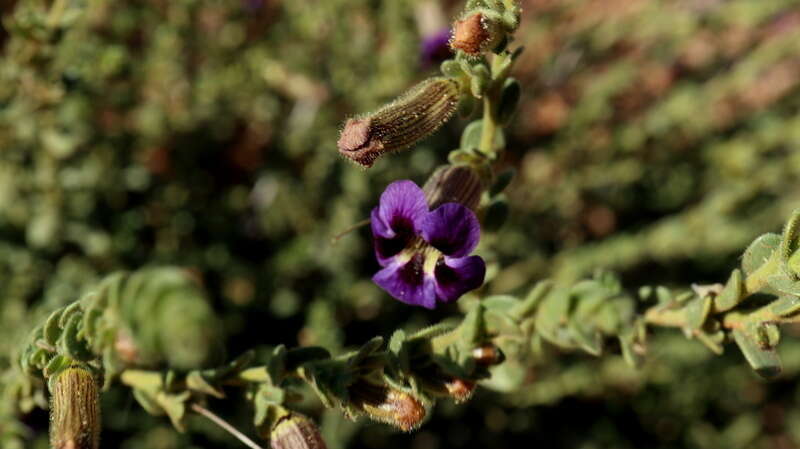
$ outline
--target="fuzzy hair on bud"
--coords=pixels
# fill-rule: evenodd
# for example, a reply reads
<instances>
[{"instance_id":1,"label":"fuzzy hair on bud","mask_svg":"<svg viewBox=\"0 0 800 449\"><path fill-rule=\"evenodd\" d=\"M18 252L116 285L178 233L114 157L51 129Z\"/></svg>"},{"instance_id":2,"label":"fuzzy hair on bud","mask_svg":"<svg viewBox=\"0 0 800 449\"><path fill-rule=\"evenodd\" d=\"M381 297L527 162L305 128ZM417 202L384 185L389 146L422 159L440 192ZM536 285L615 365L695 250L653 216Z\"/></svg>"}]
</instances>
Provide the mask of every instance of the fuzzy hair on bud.
<instances>
[{"instance_id":1,"label":"fuzzy hair on bud","mask_svg":"<svg viewBox=\"0 0 800 449\"><path fill-rule=\"evenodd\" d=\"M484 187L480 177L471 167L460 165L445 165L437 169L429 178L422 187L431 210L436 208L443 204L451 202L459 203L475 211L479 203Z\"/></svg>"},{"instance_id":2,"label":"fuzzy hair on bud","mask_svg":"<svg viewBox=\"0 0 800 449\"><path fill-rule=\"evenodd\" d=\"M50 432L51 448L56 449L99 449L100 415L98 390L96 380L89 370L79 367L70 367L58 374L52 387L51 396L51 415Z\"/></svg>"},{"instance_id":3,"label":"fuzzy hair on bud","mask_svg":"<svg viewBox=\"0 0 800 449\"><path fill-rule=\"evenodd\" d=\"M460 90L457 81L444 77L434 77L423 81L391 103L368 115L347 120L342 130L337 144L340 153L349 159L367 168L371 167L378 158L384 154L405 149L433 133L449 120L457 108Z\"/></svg>"},{"instance_id":4,"label":"fuzzy hair on bud","mask_svg":"<svg viewBox=\"0 0 800 449\"><path fill-rule=\"evenodd\" d=\"M461 20L457 20L453 25L453 35L449 45L455 50L459 50L470 56L478 56L483 52L489 49L496 43L498 35L498 26L493 20L489 19L485 13L476 12L467 16Z\"/></svg>"},{"instance_id":5,"label":"fuzzy hair on bud","mask_svg":"<svg viewBox=\"0 0 800 449\"><path fill-rule=\"evenodd\" d=\"M280 420L273 428L270 435L270 445L272 449L328 449L316 425L309 419L301 414L292 412Z\"/></svg>"},{"instance_id":6,"label":"fuzzy hair on bud","mask_svg":"<svg viewBox=\"0 0 800 449\"><path fill-rule=\"evenodd\" d=\"M477 385L474 382L454 377L444 384L446 389L447 389L449 396L453 398L457 404L469 400Z\"/></svg>"},{"instance_id":7,"label":"fuzzy hair on bud","mask_svg":"<svg viewBox=\"0 0 800 449\"><path fill-rule=\"evenodd\" d=\"M376 384L361 379L349 387L351 403L373 419L392 425L406 432L413 430L420 425L426 414L426 409L420 400L405 392L383 385Z\"/></svg>"}]
</instances>

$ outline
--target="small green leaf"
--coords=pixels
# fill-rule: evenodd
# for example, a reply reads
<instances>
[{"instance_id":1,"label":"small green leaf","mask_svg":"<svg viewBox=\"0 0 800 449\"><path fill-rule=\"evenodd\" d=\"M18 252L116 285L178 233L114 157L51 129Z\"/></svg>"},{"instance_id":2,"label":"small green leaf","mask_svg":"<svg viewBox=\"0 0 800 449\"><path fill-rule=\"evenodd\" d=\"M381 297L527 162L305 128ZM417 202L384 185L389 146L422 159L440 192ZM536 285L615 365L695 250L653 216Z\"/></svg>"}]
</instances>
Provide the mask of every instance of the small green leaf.
<instances>
[{"instance_id":1,"label":"small green leaf","mask_svg":"<svg viewBox=\"0 0 800 449\"><path fill-rule=\"evenodd\" d=\"M744 252L742 260L742 268L746 276L754 272L770 258L774 251L780 247L781 241L781 236L773 233L767 233L759 237L752 242Z\"/></svg>"},{"instance_id":2,"label":"small green leaf","mask_svg":"<svg viewBox=\"0 0 800 449\"><path fill-rule=\"evenodd\" d=\"M170 419L174 427L180 432L184 432L185 428L183 421L185 414L186 407L185 406L186 401L192 396L188 391L177 394L171 394L160 392L156 394L156 399L158 403L162 408Z\"/></svg>"},{"instance_id":3,"label":"small green leaf","mask_svg":"<svg viewBox=\"0 0 800 449\"><path fill-rule=\"evenodd\" d=\"M482 98L491 82L491 76L487 67L481 63L472 67L471 74L470 89L473 96L477 98Z\"/></svg>"},{"instance_id":4,"label":"small green leaf","mask_svg":"<svg viewBox=\"0 0 800 449\"><path fill-rule=\"evenodd\" d=\"M633 332L620 335L618 338L625 362L630 366L638 369L644 364L644 357L637 351Z\"/></svg>"},{"instance_id":5,"label":"small green leaf","mask_svg":"<svg viewBox=\"0 0 800 449\"><path fill-rule=\"evenodd\" d=\"M783 273L779 273L768 277L767 281L770 286L779 292L791 295L800 296L800 282L792 279L787 275Z\"/></svg>"},{"instance_id":6,"label":"small green leaf","mask_svg":"<svg viewBox=\"0 0 800 449\"><path fill-rule=\"evenodd\" d=\"M781 296L770 306L770 310L775 314L781 316L788 316L792 315L800 310L800 299L796 296L790 296Z\"/></svg>"},{"instance_id":7,"label":"small green leaf","mask_svg":"<svg viewBox=\"0 0 800 449\"><path fill-rule=\"evenodd\" d=\"M519 305L519 301L516 297L509 295L493 295L483 299L481 302L487 310L495 310L505 312L510 310L515 307Z\"/></svg>"},{"instance_id":8,"label":"small green leaf","mask_svg":"<svg viewBox=\"0 0 800 449\"><path fill-rule=\"evenodd\" d=\"M487 206L483 222L483 229L489 232L496 232L504 225L508 218L510 211L507 201L503 198L499 198L491 202L488 206Z\"/></svg>"},{"instance_id":9,"label":"small green leaf","mask_svg":"<svg viewBox=\"0 0 800 449\"><path fill-rule=\"evenodd\" d=\"M460 142L460 148L465 151L476 150L480 148L482 132L483 122L482 120L475 120L468 125L463 131ZM493 151L505 147L505 136L502 129L495 129L493 147Z\"/></svg>"},{"instance_id":10,"label":"small green leaf","mask_svg":"<svg viewBox=\"0 0 800 449\"><path fill-rule=\"evenodd\" d=\"M395 354L398 354L406 340L406 333L402 330L399 329L394 332L390 338L388 346L389 351Z\"/></svg>"},{"instance_id":11,"label":"small green leaf","mask_svg":"<svg viewBox=\"0 0 800 449\"><path fill-rule=\"evenodd\" d=\"M462 68L460 64L454 60L450 59L445 61L441 64L440 69L443 74L448 77L457 79L466 75Z\"/></svg>"},{"instance_id":12,"label":"small green leaf","mask_svg":"<svg viewBox=\"0 0 800 449\"><path fill-rule=\"evenodd\" d=\"M486 324L484 318L485 309L482 304L478 304L467 313L460 327L460 346L466 350L470 350L485 341L487 337L486 332Z\"/></svg>"},{"instance_id":13,"label":"small green leaf","mask_svg":"<svg viewBox=\"0 0 800 449\"><path fill-rule=\"evenodd\" d=\"M498 104L497 115L498 122L504 125L508 124L516 109L521 96L521 87L519 82L511 77L505 80L500 99Z\"/></svg>"},{"instance_id":14,"label":"small green leaf","mask_svg":"<svg viewBox=\"0 0 800 449\"><path fill-rule=\"evenodd\" d=\"M521 335L521 331L517 323L507 312L494 309L485 311L485 319L488 330L491 334L497 334L505 336L510 336Z\"/></svg>"},{"instance_id":15,"label":"small green leaf","mask_svg":"<svg viewBox=\"0 0 800 449\"><path fill-rule=\"evenodd\" d=\"M730 310L739 304L742 300L743 292L744 288L742 274L739 269L735 269L731 274L723 290L714 300L714 311L718 313Z\"/></svg>"},{"instance_id":16,"label":"small green leaf","mask_svg":"<svg viewBox=\"0 0 800 449\"><path fill-rule=\"evenodd\" d=\"M81 314L72 314L63 330L58 342L58 347L61 352L73 359L85 362L95 359L96 357L87 347L86 342L79 338L79 326L82 322L82 318Z\"/></svg>"},{"instance_id":17,"label":"small green leaf","mask_svg":"<svg viewBox=\"0 0 800 449\"><path fill-rule=\"evenodd\" d=\"M690 302L686 307L686 313L687 323L690 328L694 330L698 330L702 327L709 315L712 301L710 296L706 296L702 298L696 298Z\"/></svg>"},{"instance_id":18,"label":"small green leaf","mask_svg":"<svg viewBox=\"0 0 800 449\"><path fill-rule=\"evenodd\" d=\"M546 280L538 283L534 286L523 301L517 305L512 314L520 320L525 318L534 313L540 303L550 291L553 285L552 281Z\"/></svg>"},{"instance_id":19,"label":"small green leaf","mask_svg":"<svg viewBox=\"0 0 800 449\"><path fill-rule=\"evenodd\" d=\"M352 367L357 365L382 347L384 340L382 336L376 336L363 345L352 358L350 358L349 362Z\"/></svg>"},{"instance_id":20,"label":"small green leaf","mask_svg":"<svg viewBox=\"0 0 800 449\"><path fill-rule=\"evenodd\" d=\"M600 356L602 353L602 338L599 332L592 332L585 329L580 325L574 322L570 327L573 337L581 349L594 356Z\"/></svg>"},{"instance_id":21,"label":"small green leaf","mask_svg":"<svg viewBox=\"0 0 800 449\"><path fill-rule=\"evenodd\" d=\"M68 357L61 355L53 356L43 369L43 374L45 378L49 378L53 376L62 370L70 366L72 362Z\"/></svg>"},{"instance_id":22,"label":"small green leaf","mask_svg":"<svg viewBox=\"0 0 800 449\"><path fill-rule=\"evenodd\" d=\"M54 346L58 339L61 334L61 327L59 323L60 319L63 309L59 309L53 312L52 312L45 323L43 330L43 335L45 340L49 345Z\"/></svg>"},{"instance_id":23,"label":"small green leaf","mask_svg":"<svg viewBox=\"0 0 800 449\"><path fill-rule=\"evenodd\" d=\"M191 371L186 378L186 384L189 389L210 395L217 398L224 398L224 393L210 384L206 378L198 371Z\"/></svg>"},{"instance_id":24,"label":"small green leaf","mask_svg":"<svg viewBox=\"0 0 800 449\"><path fill-rule=\"evenodd\" d=\"M160 416L166 414L161 406L156 400L153 394L147 392L143 390L133 389L132 391L134 397L141 407L150 414L156 416Z\"/></svg>"},{"instance_id":25,"label":"small green leaf","mask_svg":"<svg viewBox=\"0 0 800 449\"><path fill-rule=\"evenodd\" d=\"M311 361L328 359L331 356L329 351L324 348L316 346L309 346L307 347L303 347L293 348L287 351L285 361L285 369L289 371L295 370L298 366Z\"/></svg>"},{"instance_id":26,"label":"small green leaf","mask_svg":"<svg viewBox=\"0 0 800 449\"><path fill-rule=\"evenodd\" d=\"M755 329L746 330L740 329L734 329L732 333L737 344L751 367L761 376L765 378L771 378L776 376L782 371L780 359L774 349L765 349L761 347L755 334Z\"/></svg>"}]
</instances>

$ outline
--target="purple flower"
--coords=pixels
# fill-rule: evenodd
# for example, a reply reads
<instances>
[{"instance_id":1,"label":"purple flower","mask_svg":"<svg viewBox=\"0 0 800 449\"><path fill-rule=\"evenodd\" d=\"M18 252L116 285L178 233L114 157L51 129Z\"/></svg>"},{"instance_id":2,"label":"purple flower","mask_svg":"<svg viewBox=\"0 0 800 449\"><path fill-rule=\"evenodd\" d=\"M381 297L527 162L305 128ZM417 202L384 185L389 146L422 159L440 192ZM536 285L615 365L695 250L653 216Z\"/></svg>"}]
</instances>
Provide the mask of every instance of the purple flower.
<instances>
[{"instance_id":1,"label":"purple flower","mask_svg":"<svg viewBox=\"0 0 800 449\"><path fill-rule=\"evenodd\" d=\"M480 240L480 225L475 215L469 208L457 203L446 203L430 212L423 192L413 181L403 180L394 182L388 186L381 196L379 204L371 213L371 224L377 260L383 268L371 278L376 284L400 301L433 309L437 302L452 303L466 292L482 286L485 274L485 263L480 256L469 256Z\"/></svg>"},{"instance_id":2,"label":"purple flower","mask_svg":"<svg viewBox=\"0 0 800 449\"><path fill-rule=\"evenodd\" d=\"M451 33L450 28L448 27L423 38L420 47L420 53L421 65L425 68L436 65L453 56L449 44Z\"/></svg>"}]
</instances>

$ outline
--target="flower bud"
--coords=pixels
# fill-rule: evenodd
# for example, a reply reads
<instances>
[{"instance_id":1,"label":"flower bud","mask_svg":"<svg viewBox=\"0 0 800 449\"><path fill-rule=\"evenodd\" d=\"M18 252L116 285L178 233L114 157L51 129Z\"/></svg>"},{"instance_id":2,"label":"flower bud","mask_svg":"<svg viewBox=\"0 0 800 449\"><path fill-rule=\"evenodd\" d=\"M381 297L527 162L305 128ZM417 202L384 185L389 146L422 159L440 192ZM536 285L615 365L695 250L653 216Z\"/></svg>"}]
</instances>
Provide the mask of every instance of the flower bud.
<instances>
[{"instance_id":1,"label":"flower bud","mask_svg":"<svg viewBox=\"0 0 800 449\"><path fill-rule=\"evenodd\" d=\"M465 402L470 398L476 387L476 383L463 379L454 377L444 384L450 396L458 403Z\"/></svg>"},{"instance_id":2,"label":"flower bud","mask_svg":"<svg viewBox=\"0 0 800 449\"><path fill-rule=\"evenodd\" d=\"M498 41L499 32L499 28L495 21L488 18L485 13L477 12L468 16L461 20L456 21L453 26L453 37L450 43L451 47L455 50L460 50L471 56L477 56L489 49Z\"/></svg>"},{"instance_id":3,"label":"flower bud","mask_svg":"<svg viewBox=\"0 0 800 449\"><path fill-rule=\"evenodd\" d=\"M273 428L270 435L270 445L272 449L326 449L326 445L316 425L309 419L301 414L293 412L280 420Z\"/></svg>"},{"instance_id":4,"label":"flower bud","mask_svg":"<svg viewBox=\"0 0 800 449\"><path fill-rule=\"evenodd\" d=\"M445 165L437 169L426 182L423 187L430 209L434 209L442 204L450 202L458 202L474 211L478 206L484 187L479 175L470 167L462 165Z\"/></svg>"},{"instance_id":5,"label":"flower bud","mask_svg":"<svg viewBox=\"0 0 800 449\"><path fill-rule=\"evenodd\" d=\"M459 96L459 86L457 81L444 77L433 77L420 83L394 101L375 112L368 115L347 120L337 143L340 153L357 163L367 168L371 167L376 159L386 153L405 149L439 129L453 114L457 107Z\"/></svg>"},{"instance_id":6,"label":"flower bud","mask_svg":"<svg viewBox=\"0 0 800 449\"><path fill-rule=\"evenodd\" d=\"M426 370L420 374L421 385L426 392L437 397L448 397L454 399L456 403L461 403L469 400L476 387L475 382L453 376L445 373L437 367L432 370Z\"/></svg>"},{"instance_id":7,"label":"flower bud","mask_svg":"<svg viewBox=\"0 0 800 449\"><path fill-rule=\"evenodd\" d=\"M426 411L424 405L417 399L408 393L383 385L375 384L364 380L360 380L349 387L350 401L356 408L362 411L373 419L395 426L404 431L410 431L419 426L425 416Z\"/></svg>"},{"instance_id":8,"label":"flower bud","mask_svg":"<svg viewBox=\"0 0 800 449\"><path fill-rule=\"evenodd\" d=\"M100 426L99 411L99 400L96 380L89 370L79 367L70 367L58 374L52 385L51 394L51 417L50 432L51 448L56 449L99 449Z\"/></svg>"},{"instance_id":9,"label":"flower bud","mask_svg":"<svg viewBox=\"0 0 800 449\"><path fill-rule=\"evenodd\" d=\"M472 353L473 357L478 365L496 365L501 363L505 360L505 356L499 348L491 343L488 343L473 349Z\"/></svg>"}]
</instances>

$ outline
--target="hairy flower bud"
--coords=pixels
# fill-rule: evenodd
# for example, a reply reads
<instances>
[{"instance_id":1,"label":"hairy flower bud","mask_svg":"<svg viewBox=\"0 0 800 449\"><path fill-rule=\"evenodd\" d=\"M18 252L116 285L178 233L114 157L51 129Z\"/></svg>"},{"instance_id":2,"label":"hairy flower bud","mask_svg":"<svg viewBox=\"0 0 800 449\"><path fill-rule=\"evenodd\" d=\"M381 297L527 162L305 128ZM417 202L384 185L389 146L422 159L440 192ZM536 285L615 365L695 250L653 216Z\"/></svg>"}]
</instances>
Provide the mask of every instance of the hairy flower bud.
<instances>
[{"instance_id":1,"label":"hairy flower bud","mask_svg":"<svg viewBox=\"0 0 800 449\"><path fill-rule=\"evenodd\" d=\"M292 412L277 422L273 428L270 435L270 445L272 449L326 449L327 447L316 425L309 419L301 414Z\"/></svg>"},{"instance_id":2,"label":"hairy flower bud","mask_svg":"<svg viewBox=\"0 0 800 449\"><path fill-rule=\"evenodd\" d=\"M452 79L444 77L433 77L420 83L394 101L375 112L368 115L347 120L338 140L338 147L341 154L367 168L371 167L377 158L386 153L404 149L435 132L452 116L457 106L459 95L459 84Z\"/></svg>"},{"instance_id":3,"label":"hairy flower bud","mask_svg":"<svg viewBox=\"0 0 800 449\"><path fill-rule=\"evenodd\" d=\"M363 380L359 380L348 388L351 403L373 419L395 426L404 431L410 431L420 425L426 413L424 405L417 399L408 393L382 385Z\"/></svg>"},{"instance_id":4,"label":"hairy flower bud","mask_svg":"<svg viewBox=\"0 0 800 449\"><path fill-rule=\"evenodd\" d=\"M461 403L469 400L476 387L476 383L472 381L453 376L445 373L439 367L425 370L419 374L422 387L427 393L437 397L448 397L454 399L456 403Z\"/></svg>"},{"instance_id":5,"label":"hairy flower bud","mask_svg":"<svg viewBox=\"0 0 800 449\"><path fill-rule=\"evenodd\" d=\"M58 374L52 386L51 397L51 419L50 432L51 448L56 449L98 449L100 430L99 401L97 383L91 372L81 367L70 367Z\"/></svg>"},{"instance_id":6,"label":"hairy flower bud","mask_svg":"<svg viewBox=\"0 0 800 449\"><path fill-rule=\"evenodd\" d=\"M446 165L437 169L426 182L423 189L430 208L434 209L445 203L454 202L459 203L474 211L478 206L484 187L479 175L470 167L461 165L456 166Z\"/></svg>"},{"instance_id":7,"label":"hairy flower bud","mask_svg":"<svg viewBox=\"0 0 800 449\"><path fill-rule=\"evenodd\" d=\"M454 377L444 384L450 396L458 403L465 402L470 398L476 387L475 383L467 380Z\"/></svg>"},{"instance_id":8,"label":"hairy flower bud","mask_svg":"<svg viewBox=\"0 0 800 449\"><path fill-rule=\"evenodd\" d=\"M477 12L468 16L461 20L456 21L453 26L453 37L450 43L451 47L455 50L460 50L471 56L476 56L487 50L496 43L499 29L498 25L492 20L487 17L484 13Z\"/></svg>"}]
</instances>

